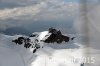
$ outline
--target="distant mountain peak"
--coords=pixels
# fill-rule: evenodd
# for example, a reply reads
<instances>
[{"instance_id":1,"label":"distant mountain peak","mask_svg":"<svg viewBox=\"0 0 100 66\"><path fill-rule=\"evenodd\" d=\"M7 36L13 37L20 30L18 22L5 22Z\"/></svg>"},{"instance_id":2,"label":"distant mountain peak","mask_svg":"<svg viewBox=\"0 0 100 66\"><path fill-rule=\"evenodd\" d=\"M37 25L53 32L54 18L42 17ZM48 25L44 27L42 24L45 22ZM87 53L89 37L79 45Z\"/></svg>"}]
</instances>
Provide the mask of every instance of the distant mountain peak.
<instances>
[{"instance_id":1,"label":"distant mountain peak","mask_svg":"<svg viewBox=\"0 0 100 66\"><path fill-rule=\"evenodd\" d=\"M33 51L33 53L35 53L37 49L42 48L43 48L43 44L46 43L55 43L56 41L57 44L61 44L63 42L70 42L68 41L75 39L73 38L75 37L71 38L62 34L61 31L53 28L49 28L49 30L47 31L39 32L35 32L31 34L33 35L27 36L27 37L22 35L17 38L11 41L13 42L20 45L24 44L25 49L26 48L31 48L29 47L34 48Z\"/></svg>"}]
</instances>

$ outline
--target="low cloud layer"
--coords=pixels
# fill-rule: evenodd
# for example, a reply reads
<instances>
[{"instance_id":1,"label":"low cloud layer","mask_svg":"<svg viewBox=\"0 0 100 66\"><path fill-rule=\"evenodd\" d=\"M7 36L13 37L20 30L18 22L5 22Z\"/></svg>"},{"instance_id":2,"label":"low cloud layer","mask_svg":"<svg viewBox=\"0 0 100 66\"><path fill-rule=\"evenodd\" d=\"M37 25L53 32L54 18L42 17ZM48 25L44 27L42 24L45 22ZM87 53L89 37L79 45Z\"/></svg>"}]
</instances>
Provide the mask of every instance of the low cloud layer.
<instances>
[{"instance_id":1,"label":"low cloud layer","mask_svg":"<svg viewBox=\"0 0 100 66\"><path fill-rule=\"evenodd\" d=\"M17 3L21 4L18 2L22 2L27 4L27 5L27 7L26 5L22 7L23 6L18 7L20 6L17 6L13 8L8 8L0 9L0 29L4 30L8 28L15 27L22 27L20 26L24 27L34 23L35 22L41 21L42 24L43 21L52 22L50 21L55 22L57 23L60 19L61 22L68 22L69 24L69 20L75 19L75 16L79 15L78 14L79 4L77 3L67 2L60 0L54 0L56 1L52 0L48 1L50 0L41 1L43 0L36 0L38 1L34 0L35 1L29 0L27 3L27 0L23 1L25 0L18 1L20 0L16 1L9 0L10 3ZM4 1L6 0L2 1L2 2L6 2ZM28 5L28 4L30 3L30 5ZM34 4L31 4L32 2Z\"/></svg>"},{"instance_id":2,"label":"low cloud layer","mask_svg":"<svg viewBox=\"0 0 100 66\"><path fill-rule=\"evenodd\" d=\"M81 6L85 4L85 3L80 3L76 1L76 2L72 0L72 1L68 2L64 0L6 0L8 1L4 0L1 0L0 4L1 3L9 3L14 4L12 3L19 5L12 8L11 6L11 8L3 5L1 5L5 7L2 9L0 9L0 30L5 30L9 28L17 27L21 27L28 28L29 30L29 25L32 29L32 23L35 27L35 23L37 27L37 21L39 24L38 26L41 26L39 25L47 22L48 24L46 25L50 24L50 22L58 25L59 27L61 23L66 23L67 27L69 25L74 25L75 30L80 33L85 33L85 29L88 28L85 26L87 26L85 22L86 22L85 18L86 18L84 14L84 9L83 11L80 9L85 8ZM100 30L99 29L99 25L98 27L99 21L99 5L95 5L100 1L96 0L95 1L93 0L89 0L86 2L88 2L87 6L88 10L88 14L89 20L91 23L92 24L94 24L95 22L96 29ZM68 28L68 29L72 27L69 27L69 28L62 25L61 24L61 28ZM69 29L72 30L74 29ZM81 2L81 0L79 1Z\"/></svg>"}]
</instances>

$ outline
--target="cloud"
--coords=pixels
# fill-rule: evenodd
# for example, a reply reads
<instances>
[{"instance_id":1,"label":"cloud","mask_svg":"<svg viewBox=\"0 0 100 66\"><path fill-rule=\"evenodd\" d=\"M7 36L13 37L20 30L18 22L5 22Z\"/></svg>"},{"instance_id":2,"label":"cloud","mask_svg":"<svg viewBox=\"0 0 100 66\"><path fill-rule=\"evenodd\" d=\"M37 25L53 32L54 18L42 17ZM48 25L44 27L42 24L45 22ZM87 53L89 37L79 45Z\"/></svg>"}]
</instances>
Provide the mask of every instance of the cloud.
<instances>
[{"instance_id":1,"label":"cloud","mask_svg":"<svg viewBox=\"0 0 100 66\"><path fill-rule=\"evenodd\" d=\"M0 8L4 8L2 9L7 8L12 8L24 6L35 5L40 3L43 2L56 4L60 2L62 2L62 0L0 0Z\"/></svg>"},{"instance_id":2,"label":"cloud","mask_svg":"<svg viewBox=\"0 0 100 66\"><path fill-rule=\"evenodd\" d=\"M46 1L41 0L37 0L37 4L30 5L22 7L9 8L3 9L0 10L0 25L2 25L0 28L3 29L1 28L5 29L10 27L23 26L28 25L32 23L38 21L36 22L41 21L42 21L46 20L47 22L52 21L60 21L58 20L62 21L66 21L67 23L67 19L75 19L75 16L77 16L79 7L78 3L65 2L61 0L54 0L56 1L52 0L44 0Z\"/></svg>"},{"instance_id":3,"label":"cloud","mask_svg":"<svg viewBox=\"0 0 100 66\"><path fill-rule=\"evenodd\" d=\"M26 16L30 15L33 16L40 12L41 8L41 5L38 5L34 6L21 7L10 9L8 9L0 10L0 19L5 19L3 20L8 19L10 18L15 19Z\"/></svg>"},{"instance_id":4,"label":"cloud","mask_svg":"<svg viewBox=\"0 0 100 66\"><path fill-rule=\"evenodd\" d=\"M34 0L0 0L0 5L3 7L0 7L1 8L8 8L9 7L10 8L14 6L14 7L23 6L24 6L36 3ZM12 5L12 6L11 7L11 5Z\"/></svg>"},{"instance_id":5,"label":"cloud","mask_svg":"<svg viewBox=\"0 0 100 66\"><path fill-rule=\"evenodd\" d=\"M20 7L11 9L6 9L0 10L0 19L7 19L11 18L16 19L21 17L24 18L22 17L26 18L24 17L30 17L31 15L32 19L35 15L39 17L39 16L43 16L40 18L45 17L43 18L50 17L52 18L60 16L62 17L63 15L66 16L71 16L71 17L75 15L76 15L78 7L78 4L74 3L65 3L63 2L59 3L61 2L54 4L56 3L49 1L51 2L41 2L38 4L24 7ZM40 13L39 14L39 15L36 14Z\"/></svg>"}]
</instances>

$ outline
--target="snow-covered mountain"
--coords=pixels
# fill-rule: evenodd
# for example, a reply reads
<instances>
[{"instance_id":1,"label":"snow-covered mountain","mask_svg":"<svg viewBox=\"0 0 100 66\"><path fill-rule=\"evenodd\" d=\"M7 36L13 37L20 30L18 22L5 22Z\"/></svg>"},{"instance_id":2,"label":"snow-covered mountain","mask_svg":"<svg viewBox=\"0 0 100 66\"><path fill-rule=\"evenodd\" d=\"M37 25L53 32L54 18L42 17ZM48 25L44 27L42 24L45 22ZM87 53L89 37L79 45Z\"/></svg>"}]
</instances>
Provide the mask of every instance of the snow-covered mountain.
<instances>
[{"instance_id":1,"label":"snow-covered mountain","mask_svg":"<svg viewBox=\"0 0 100 66\"><path fill-rule=\"evenodd\" d=\"M60 44L56 42L49 42L49 43L44 41L48 39L49 39L52 34L52 33L48 31L45 31L41 32L36 32L31 35L32 36L27 36L19 35L11 36L0 34L0 66L84 66L84 64L82 60L78 59L79 58L83 57L84 56L83 47L83 46L77 43L74 43L74 39L73 41L71 40L72 38L68 41L67 42L65 41L61 42ZM16 42L13 40L18 40L19 37L21 37L21 43ZM26 47L25 44L28 46L30 47L27 47ZM28 45L25 43L29 43ZM29 45L30 43L30 46Z\"/></svg>"},{"instance_id":2,"label":"snow-covered mountain","mask_svg":"<svg viewBox=\"0 0 100 66\"><path fill-rule=\"evenodd\" d=\"M71 37L63 35L59 29L59 31L53 28L51 28L47 31L40 32L36 32L29 36L23 36L19 35L17 38L12 40L12 42L13 42L19 45L24 45L25 48L32 48L33 49L33 53L34 53L38 50L36 49L43 48L43 45L47 43L49 44L50 43L55 43L60 44L64 42L68 42L73 41L75 37Z\"/></svg>"}]
</instances>

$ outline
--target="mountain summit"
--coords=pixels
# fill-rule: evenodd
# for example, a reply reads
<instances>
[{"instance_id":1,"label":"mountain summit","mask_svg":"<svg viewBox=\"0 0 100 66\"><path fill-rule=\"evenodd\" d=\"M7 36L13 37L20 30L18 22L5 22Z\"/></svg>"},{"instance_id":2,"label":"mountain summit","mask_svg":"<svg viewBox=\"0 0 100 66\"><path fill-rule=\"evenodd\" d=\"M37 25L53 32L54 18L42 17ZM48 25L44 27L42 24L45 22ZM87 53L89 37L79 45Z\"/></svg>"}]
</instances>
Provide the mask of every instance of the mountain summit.
<instances>
[{"instance_id":1,"label":"mountain summit","mask_svg":"<svg viewBox=\"0 0 100 66\"><path fill-rule=\"evenodd\" d=\"M26 48L31 48L29 47L34 48L33 50L33 54L34 53L38 50L36 49L43 48L43 44L46 43L50 44L48 43L54 43L61 44L63 42L70 42L68 41L75 39L73 38L75 37L71 38L62 34L61 31L53 28L49 28L49 30L47 31L40 32L36 32L29 36L20 36L17 38L11 41L13 42L20 45L24 44L25 49Z\"/></svg>"}]
</instances>

